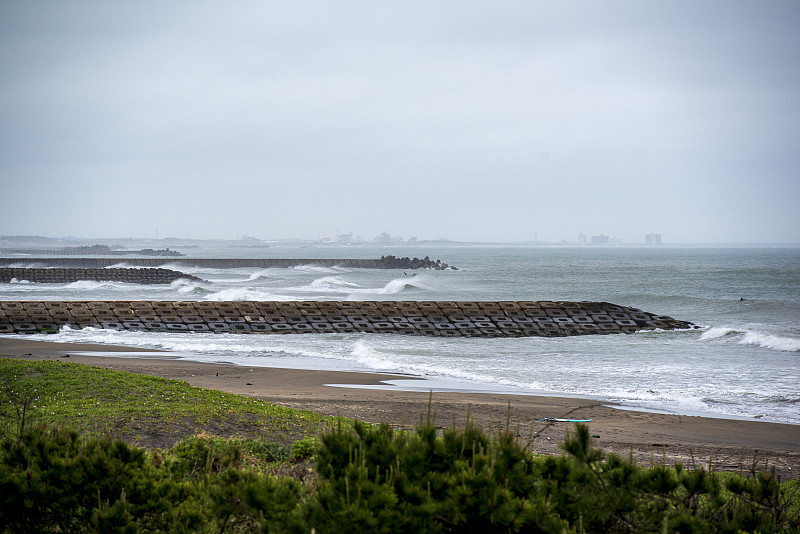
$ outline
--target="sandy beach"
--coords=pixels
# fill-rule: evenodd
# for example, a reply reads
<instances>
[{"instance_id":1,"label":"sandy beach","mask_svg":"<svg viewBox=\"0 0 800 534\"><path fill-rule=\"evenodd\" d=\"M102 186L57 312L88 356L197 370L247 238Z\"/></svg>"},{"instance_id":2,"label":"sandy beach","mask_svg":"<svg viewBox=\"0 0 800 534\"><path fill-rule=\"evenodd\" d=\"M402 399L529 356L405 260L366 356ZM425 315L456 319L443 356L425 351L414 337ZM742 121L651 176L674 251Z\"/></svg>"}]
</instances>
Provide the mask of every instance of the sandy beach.
<instances>
[{"instance_id":1,"label":"sandy beach","mask_svg":"<svg viewBox=\"0 0 800 534\"><path fill-rule=\"evenodd\" d=\"M796 478L800 472L800 426L757 421L695 417L622 410L594 400L556 397L475 393L435 392L431 409L438 427L463 426L468 414L480 426L488 430L508 425L522 437L534 436L532 451L551 454L559 453L558 444L572 424L541 422L545 418L593 419L589 424L596 446L626 456L630 454L641 463L665 461L669 464L680 461L689 466L713 464L716 469L750 471L755 462L757 470L774 469L783 477ZM285 406L354 418L369 422L386 422L396 426L414 426L428 411L430 393L404 391L392 388L380 389L336 387L330 384L378 385L387 380L410 377L397 375L252 367L193 362L159 352L116 346L54 343L0 337L0 357L44 360L68 358L72 362L186 381L193 385L254 397ZM77 355L83 352L104 352L98 356Z\"/></svg>"}]
</instances>

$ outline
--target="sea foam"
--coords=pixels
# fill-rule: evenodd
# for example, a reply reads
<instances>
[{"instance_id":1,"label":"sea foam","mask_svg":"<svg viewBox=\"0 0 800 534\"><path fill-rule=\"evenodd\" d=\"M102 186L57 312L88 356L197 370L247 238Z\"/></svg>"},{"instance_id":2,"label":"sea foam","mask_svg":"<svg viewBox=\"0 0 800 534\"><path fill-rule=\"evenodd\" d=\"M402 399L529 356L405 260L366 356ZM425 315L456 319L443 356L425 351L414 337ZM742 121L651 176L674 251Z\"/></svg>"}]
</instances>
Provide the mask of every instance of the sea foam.
<instances>
[{"instance_id":1,"label":"sea foam","mask_svg":"<svg viewBox=\"0 0 800 534\"><path fill-rule=\"evenodd\" d=\"M396 295L407 291L418 290L428 290L427 286L420 282L412 282L410 278L398 278L392 280L380 288L364 288L352 291L350 297L355 299L365 295Z\"/></svg>"},{"instance_id":2,"label":"sea foam","mask_svg":"<svg viewBox=\"0 0 800 534\"><path fill-rule=\"evenodd\" d=\"M346 268L334 266L332 267L327 267L315 265L302 265L298 266L291 267L291 269L302 272L307 273L332 273L330 274L352 272Z\"/></svg>"},{"instance_id":3,"label":"sea foam","mask_svg":"<svg viewBox=\"0 0 800 534\"><path fill-rule=\"evenodd\" d=\"M220 302L227 301L282 301L295 300L293 298L274 294L266 291L248 288L231 288L218 291L204 297L204 300Z\"/></svg>"},{"instance_id":4,"label":"sea foam","mask_svg":"<svg viewBox=\"0 0 800 534\"><path fill-rule=\"evenodd\" d=\"M362 287L357 284L345 280L337 276L328 276L313 280L307 287L308 290L314 291L347 292L352 291L352 289Z\"/></svg>"},{"instance_id":5,"label":"sea foam","mask_svg":"<svg viewBox=\"0 0 800 534\"><path fill-rule=\"evenodd\" d=\"M800 352L800 340L791 338L782 337L755 332L747 332L738 344L747 345L753 345L775 350L790 352Z\"/></svg>"},{"instance_id":6,"label":"sea foam","mask_svg":"<svg viewBox=\"0 0 800 534\"><path fill-rule=\"evenodd\" d=\"M708 340L723 337L729 334L737 332L735 329L727 327L711 327L700 336L700 340Z\"/></svg>"},{"instance_id":7,"label":"sea foam","mask_svg":"<svg viewBox=\"0 0 800 534\"><path fill-rule=\"evenodd\" d=\"M74 282L69 283L64 286L67 289L86 291L106 290L110 289L128 291L141 289L141 284L137 284L122 282L110 281L79 280Z\"/></svg>"}]
</instances>

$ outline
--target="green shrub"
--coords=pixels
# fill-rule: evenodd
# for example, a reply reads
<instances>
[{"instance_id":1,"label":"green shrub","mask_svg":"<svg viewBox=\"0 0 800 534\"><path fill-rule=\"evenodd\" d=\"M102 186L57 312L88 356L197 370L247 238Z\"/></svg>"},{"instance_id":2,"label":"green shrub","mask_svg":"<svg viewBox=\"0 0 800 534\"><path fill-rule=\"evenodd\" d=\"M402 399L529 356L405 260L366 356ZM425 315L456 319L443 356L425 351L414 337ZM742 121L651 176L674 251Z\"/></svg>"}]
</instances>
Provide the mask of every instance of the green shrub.
<instances>
[{"instance_id":1,"label":"green shrub","mask_svg":"<svg viewBox=\"0 0 800 534\"><path fill-rule=\"evenodd\" d=\"M294 442L291 449L291 458L296 461L304 460L313 457L318 447L318 440L313 437L306 437Z\"/></svg>"},{"instance_id":2,"label":"green shrub","mask_svg":"<svg viewBox=\"0 0 800 534\"><path fill-rule=\"evenodd\" d=\"M172 475L181 478L200 477L219 473L230 468L247 468L259 471L265 471L270 463L285 461L290 455L285 446L267 440L259 439L224 438L212 436L197 435L182 439L165 453L165 462Z\"/></svg>"},{"instance_id":3,"label":"green shrub","mask_svg":"<svg viewBox=\"0 0 800 534\"><path fill-rule=\"evenodd\" d=\"M262 439L253 439L251 440L242 440L242 448L245 461L249 466L254 466L258 463L262 464L276 462L282 462L289 459L290 453L286 446L281 444Z\"/></svg>"},{"instance_id":4,"label":"green shrub","mask_svg":"<svg viewBox=\"0 0 800 534\"><path fill-rule=\"evenodd\" d=\"M750 478L731 476L726 483L716 473L658 465L645 469L615 455L608 455L592 446L587 427L579 424L562 445L566 456L535 458L508 432L491 439L470 425L464 430L446 430L440 439L431 425L423 425L414 433L395 433L386 425L374 427L358 422L352 430L340 428L323 435L317 459L321 482L307 504L309 522L320 532L549 532L800 532L796 494L767 474Z\"/></svg>"},{"instance_id":5,"label":"green shrub","mask_svg":"<svg viewBox=\"0 0 800 534\"><path fill-rule=\"evenodd\" d=\"M288 457L286 449L267 442L197 436L183 440L170 450L152 455L118 440L79 437L76 432L54 427L31 426L0 441L0 532L308 532L313 528L318 532L553 532L697 532L701 533L800 532L800 504L797 479L784 484L768 473L745 476L656 465L646 469L593 447L586 427L578 425L565 439L563 456L533 457L510 432L491 437L469 424L464 430L446 429L440 437L433 425L421 425L415 432L395 432L388 426L357 423L297 442L291 456L306 458L315 453L318 479L309 486L291 478L272 476L252 467L252 462L272 462L279 456Z\"/></svg>"},{"instance_id":6,"label":"green shrub","mask_svg":"<svg viewBox=\"0 0 800 534\"><path fill-rule=\"evenodd\" d=\"M5 439L0 446L0 510L0 531L23 532L72 531L91 522L94 509L106 503L124 502L129 513L156 521L167 511L163 505L180 494L180 488L167 479L147 458L145 451L116 440L104 439L81 440L76 432L58 428L40 427L27 428L17 436Z\"/></svg>"},{"instance_id":7,"label":"green shrub","mask_svg":"<svg viewBox=\"0 0 800 534\"><path fill-rule=\"evenodd\" d=\"M145 451L115 440L94 438L83 439L75 432L59 427L30 427L16 436L9 436L0 443L0 532L169 532L280 531L279 525L302 525L299 503L305 492L303 485L292 479L260 475L242 465L242 449L264 452L273 448L254 441L243 448L240 440L228 440L198 436L184 440L166 453L164 462L160 454L149 456Z\"/></svg>"},{"instance_id":8,"label":"green shrub","mask_svg":"<svg viewBox=\"0 0 800 534\"><path fill-rule=\"evenodd\" d=\"M536 523L547 529L559 532L568 525L549 509L546 500L536 498L535 488L542 483L532 456L507 433L494 441L471 425L462 431L449 430L439 439L433 425L423 425L414 433L394 433L388 425L374 427L356 422L353 433L341 428L323 435L318 456L318 472L324 479L308 504L310 524L317 526L320 532L351 530L361 532L469 532L518 531L528 524Z\"/></svg>"},{"instance_id":9,"label":"green shrub","mask_svg":"<svg viewBox=\"0 0 800 534\"><path fill-rule=\"evenodd\" d=\"M220 472L231 467L238 468L242 465L242 450L237 442L218 437L200 436L191 436L181 440L168 450L165 458L168 468L174 476L181 478L197 477Z\"/></svg>"}]
</instances>

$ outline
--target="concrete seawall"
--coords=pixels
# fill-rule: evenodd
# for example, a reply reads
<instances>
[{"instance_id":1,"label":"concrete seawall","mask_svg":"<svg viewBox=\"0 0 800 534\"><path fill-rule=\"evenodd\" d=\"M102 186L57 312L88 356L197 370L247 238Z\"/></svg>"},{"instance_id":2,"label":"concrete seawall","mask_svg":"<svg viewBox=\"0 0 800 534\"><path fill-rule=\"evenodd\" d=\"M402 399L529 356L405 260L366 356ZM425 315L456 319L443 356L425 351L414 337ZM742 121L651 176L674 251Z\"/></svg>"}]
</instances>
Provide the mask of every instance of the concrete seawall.
<instances>
[{"instance_id":1,"label":"concrete seawall","mask_svg":"<svg viewBox=\"0 0 800 534\"><path fill-rule=\"evenodd\" d=\"M79 268L105 268L122 263L137 267L158 267L166 265L178 267L227 268L253 267L260 268L286 268L309 265L328 267L364 268L381 269L432 269L437 270L454 269L449 265L438 260L412 258L398 258L388 256L380 259L261 259L239 258L226 259L210 258L110 258L62 257L58 258L42 257L0 258L0 267L7 267L17 265L32 265L48 267Z\"/></svg>"},{"instance_id":2,"label":"concrete seawall","mask_svg":"<svg viewBox=\"0 0 800 534\"><path fill-rule=\"evenodd\" d=\"M345 301L239 302L173 301L108 301L62 302L0 301L0 333L54 333L66 325L75 328L91 327L108 329L173 332L208 332L262 334L338 333L381 333L449 337L519 337L528 336L557 337L594 334L633 333L640 330L659 329L669 330L691 328L691 323L648 313L638 309L601 302L461 302L375 301L359 302Z\"/></svg>"},{"instance_id":3,"label":"concrete seawall","mask_svg":"<svg viewBox=\"0 0 800 534\"><path fill-rule=\"evenodd\" d=\"M85 255L89 254L94 255L121 256L130 255L158 256L181 257L186 256L176 251L170 251L169 248L157 250L151 249L129 250L115 250L108 246L102 245L87 246L67 247L56 249L28 249L6 248L0 249L0 254L14 254L37 255L61 256L66 255Z\"/></svg>"},{"instance_id":4,"label":"concrete seawall","mask_svg":"<svg viewBox=\"0 0 800 534\"><path fill-rule=\"evenodd\" d=\"M157 268L113 268L109 269L95 268L90 269L82 268L0 268L0 283L9 283L12 279L37 283L70 283L82 280L105 281L114 281L141 284L168 284L179 279L186 279L199 281L202 279L173 270Z\"/></svg>"}]
</instances>

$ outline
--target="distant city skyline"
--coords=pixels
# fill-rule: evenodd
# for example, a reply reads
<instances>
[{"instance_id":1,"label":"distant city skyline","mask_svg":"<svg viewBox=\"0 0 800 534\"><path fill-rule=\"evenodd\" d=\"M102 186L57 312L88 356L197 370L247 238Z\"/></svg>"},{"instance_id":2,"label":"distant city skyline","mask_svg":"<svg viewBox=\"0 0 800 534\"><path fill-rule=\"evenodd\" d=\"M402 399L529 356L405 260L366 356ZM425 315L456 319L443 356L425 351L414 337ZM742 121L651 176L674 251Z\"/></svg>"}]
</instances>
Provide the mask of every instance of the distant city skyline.
<instances>
[{"instance_id":1,"label":"distant city skyline","mask_svg":"<svg viewBox=\"0 0 800 534\"><path fill-rule=\"evenodd\" d=\"M159 237L135 236L98 236L94 237L76 236L26 236L0 235L0 253L4 249L24 247L26 243L36 246L46 246L53 243L69 246L84 246L94 244L110 245L117 244L124 247L130 243L139 244L144 243L157 244L164 247L177 246L181 243L220 242L255 247L261 244L300 243L327 245L378 245L382 246L403 245L459 244L520 245L533 245L621 246L781 246L800 247L800 243L784 242L709 242L705 243L669 241L663 239L659 233L644 233L641 239L636 241L625 241L619 238L600 233L592 236L581 233L573 239L564 238L550 241L535 239L520 241L461 241L444 236L437 238L419 238L415 236L405 237L384 232L376 236L364 237L350 233L304 238L287 236L270 239L255 237L244 234L228 238L203 238L168 236Z\"/></svg>"}]
</instances>

